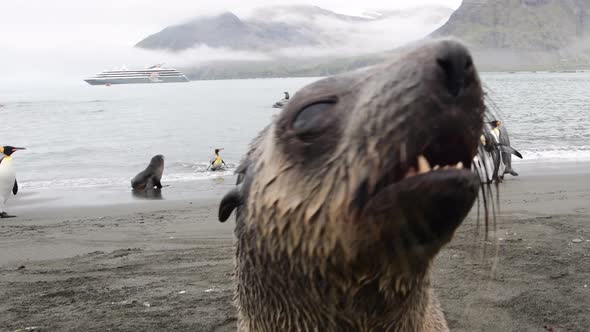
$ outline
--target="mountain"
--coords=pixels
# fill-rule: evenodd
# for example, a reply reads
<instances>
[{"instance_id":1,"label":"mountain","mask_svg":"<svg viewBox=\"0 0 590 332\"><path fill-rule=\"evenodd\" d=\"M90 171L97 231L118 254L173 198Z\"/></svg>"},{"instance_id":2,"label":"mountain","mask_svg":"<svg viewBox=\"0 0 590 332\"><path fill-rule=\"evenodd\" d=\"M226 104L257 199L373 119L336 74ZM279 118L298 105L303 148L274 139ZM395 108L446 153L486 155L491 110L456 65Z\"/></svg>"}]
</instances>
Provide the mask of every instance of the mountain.
<instances>
[{"instance_id":1,"label":"mountain","mask_svg":"<svg viewBox=\"0 0 590 332\"><path fill-rule=\"evenodd\" d=\"M315 6L301 5L260 7L244 18L229 12L208 16L200 16L183 23L167 27L137 43L138 48L161 51L162 60L181 69L191 79L217 79L306 76L324 76L358 68L379 62L389 55L388 51L424 37L445 23L454 11L446 6L422 6L400 10L385 10L379 9L353 15L341 14ZM217 49L245 51L249 54L257 55L266 60L240 60L238 51L234 60L202 62L195 54L193 63L174 64L174 54L178 54L180 58L186 59L190 50L198 50L202 46L209 47L211 52Z\"/></svg>"},{"instance_id":2,"label":"mountain","mask_svg":"<svg viewBox=\"0 0 590 332\"><path fill-rule=\"evenodd\" d=\"M452 9L440 6L419 7L401 11L393 11L379 10L357 16L339 14L316 6L300 5L266 7L258 9L247 17L241 18L230 12L226 12L216 16L200 16L184 23L167 27L161 31L147 37L135 45L140 48L154 50L181 51L201 46L256 52L273 53L284 49L303 48L315 55L330 53L337 56L347 52L355 55L389 49L409 41L422 38L444 23L452 13ZM383 30L393 32L384 34Z\"/></svg>"},{"instance_id":3,"label":"mountain","mask_svg":"<svg viewBox=\"0 0 590 332\"><path fill-rule=\"evenodd\" d=\"M480 71L553 70L590 69L590 0L464 0L460 7L451 15L452 10L428 7L399 11L376 10L355 16L346 16L311 6L263 8L247 19L246 24L263 21L272 25L278 21L306 36L315 37L304 39L309 48L336 48L326 40L343 44L346 40L358 49L357 55L331 54L323 57L313 56L302 57L300 52L288 52L273 56L275 60L263 61L232 61L203 63L182 68L191 79L243 78L266 77L317 76L329 75L377 63L399 51L400 46L424 36L435 37L454 36L466 42L474 54L475 61ZM374 36L387 36L385 42L373 49L361 45ZM408 38L405 23L424 28ZM272 55L277 49L267 51ZM403 39L393 40L401 35Z\"/></svg>"},{"instance_id":4,"label":"mountain","mask_svg":"<svg viewBox=\"0 0 590 332\"><path fill-rule=\"evenodd\" d=\"M464 0L461 6L454 12L446 23L431 35L435 37L452 36L460 38L472 48L479 66L488 70L521 70L578 68L590 66L590 56L586 55L590 49L590 0Z\"/></svg>"},{"instance_id":5,"label":"mountain","mask_svg":"<svg viewBox=\"0 0 590 332\"><path fill-rule=\"evenodd\" d=\"M319 43L314 36L294 26L275 22L269 23L258 21L248 22L242 20L232 13L228 12L215 16L199 17L185 23L165 28L161 31L146 38L137 43L136 47L147 49L162 49L174 51L180 51L203 45L215 48L220 47L241 50L265 50L277 47L286 47L292 45L313 45Z\"/></svg>"}]
</instances>

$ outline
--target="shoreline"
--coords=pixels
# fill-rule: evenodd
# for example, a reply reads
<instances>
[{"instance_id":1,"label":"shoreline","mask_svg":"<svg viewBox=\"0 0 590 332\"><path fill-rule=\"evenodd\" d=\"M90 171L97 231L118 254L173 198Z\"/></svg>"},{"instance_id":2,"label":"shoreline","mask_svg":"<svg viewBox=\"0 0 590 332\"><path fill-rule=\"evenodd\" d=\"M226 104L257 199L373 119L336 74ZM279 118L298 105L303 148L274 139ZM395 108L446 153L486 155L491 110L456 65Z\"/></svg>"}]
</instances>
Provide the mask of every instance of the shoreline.
<instances>
[{"instance_id":1,"label":"shoreline","mask_svg":"<svg viewBox=\"0 0 590 332\"><path fill-rule=\"evenodd\" d=\"M26 188L21 188L18 195L11 197L7 204L7 209L12 214L26 215L30 212L35 213L40 210L57 210L62 209L66 211L71 208L100 207L115 205L129 205L156 204L156 202L170 202L191 200L195 201L204 200L214 197L219 199L234 186L236 177L235 175L198 180L166 182L162 181L165 187L161 189L159 197L141 197L133 193L130 187L116 186L102 186L75 188L46 189L27 192Z\"/></svg>"},{"instance_id":2,"label":"shoreline","mask_svg":"<svg viewBox=\"0 0 590 332\"><path fill-rule=\"evenodd\" d=\"M54 210L76 208L106 206L126 204L143 204L148 203L153 204L158 201L172 201L201 200L213 197L220 199L225 193L233 188L236 180L236 175L223 175L223 176L194 180L181 181L177 180L166 182L165 178L161 181L165 186L161 191L161 197L155 198L143 198L133 194L130 188L125 185L107 186L65 187L30 190L25 186L21 186L19 194L11 197L7 203L7 209L12 214L22 215L41 210ZM566 174L587 174L590 170L590 160L569 160L561 161L556 159L548 160L513 160L513 166L520 175L519 177L505 176L509 180L517 180L523 177L531 177Z\"/></svg>"}]
</instances>

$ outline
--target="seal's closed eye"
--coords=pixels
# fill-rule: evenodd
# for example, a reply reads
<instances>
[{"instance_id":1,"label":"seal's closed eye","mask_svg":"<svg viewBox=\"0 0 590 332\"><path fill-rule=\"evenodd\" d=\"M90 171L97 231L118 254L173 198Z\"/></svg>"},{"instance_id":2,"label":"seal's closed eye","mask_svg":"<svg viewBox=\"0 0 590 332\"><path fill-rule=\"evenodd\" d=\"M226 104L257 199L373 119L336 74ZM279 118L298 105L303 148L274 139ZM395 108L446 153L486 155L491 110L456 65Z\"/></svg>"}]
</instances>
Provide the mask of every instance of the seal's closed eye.
<instances>
[{"instance_id":1,"label":"seal's closed eye","mask_svg":"<svg viewBox=\"0 0 590 332\"><path fill-rule=\"evenodd\" d=\"M241 186L238 186L232 190L225 195L222 200L220 204L218 217L221 222L225 222L230 216L234 209L242 204L242 197Z\"/></svg>"},{"instance_id":2,"label":"seal's closed eye","mask_svg":"<svg viewBox=\"0 0 590 332\"><path fill-rule=\"evenodd\" d=\"M292 125L292 126L295 131L296 135L303 139L315 137L325 131L330 125L331 119L327 114L333 107L336 103L335 99L326 101L317 102L303 108L296 116Z\"/></svg>"}]
</instances>

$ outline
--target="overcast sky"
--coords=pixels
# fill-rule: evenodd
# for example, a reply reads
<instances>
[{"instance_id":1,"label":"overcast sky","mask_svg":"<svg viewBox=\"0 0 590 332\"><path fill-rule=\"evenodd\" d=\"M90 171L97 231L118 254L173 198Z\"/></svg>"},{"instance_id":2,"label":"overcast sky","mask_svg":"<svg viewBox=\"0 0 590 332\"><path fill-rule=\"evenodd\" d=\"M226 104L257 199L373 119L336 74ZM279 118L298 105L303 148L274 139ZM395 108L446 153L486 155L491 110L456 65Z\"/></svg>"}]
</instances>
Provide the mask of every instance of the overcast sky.
<instances>
[{"instance_id":1,"label":"overcast sky","mask_svg":"<svg viewBox=\"0 0 590 332\"><path fill-rule=\"evenodd\" d=\"M460 5L461 0L364 0L360 1L332 0L296 0L290 1L254 0L67 0L0 0L0 58L4 62L19 62L13 66L28 67L32 71L38 71L40 66L48 67L60 65L62 68L66 62L72 62L72 67L81 58L98 57L108 57L108 53L120 48L128 48L146 36L160 30L167 25L175 24L196 16L228 10L243 16L255 8L269 5L312 4L345 14L359 14L365 10L376 9L393 9L413 7L425 4L439 4L455 8Z\"/></svg>"}]
</instances>

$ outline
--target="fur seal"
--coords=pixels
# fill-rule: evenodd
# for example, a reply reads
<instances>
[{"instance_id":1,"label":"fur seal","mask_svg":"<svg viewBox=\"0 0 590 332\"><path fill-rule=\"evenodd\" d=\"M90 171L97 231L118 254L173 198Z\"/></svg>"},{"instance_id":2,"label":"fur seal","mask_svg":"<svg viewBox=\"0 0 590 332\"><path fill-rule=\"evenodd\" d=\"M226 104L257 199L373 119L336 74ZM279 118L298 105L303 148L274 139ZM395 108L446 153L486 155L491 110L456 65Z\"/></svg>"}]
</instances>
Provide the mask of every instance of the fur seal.
<instances>
[{"instance_id":1,"label":"fur seal","mask_svg":"<svg viewBox=\"0 0 590 332\"><path fill-rule=\"evenodd\" d=\"M147 168L135 176L131 181L131 186L134 191L143 191L152 189L155 187L159 189L163 187L160 181L163 173L164 167L164 159L163 155L155 155L151 160Z\"/></svg>"},{"instance_id":2,"label":"fur seal","mask_svg":"<svg viewBox=\"0 0 590 332\"><path fill-rule=\"evenodd\" d=\"M238 331L448 331L446 321L432 290L429 269L432 261L443 245L450 241L456 229L470 210L479 192L480 182L478 175L470 169L478 148L486 109L480 80L469 51L458 41L447 39L429 41L385 63L364 69L320 80L298 91L272 123L256 137L237 170L237 185L221 200L218 219L223 222L236 210L236 270L238 321Z\"/></svg>"}]
</instances>

